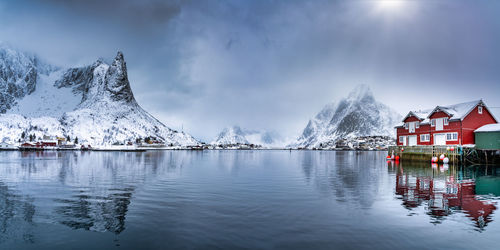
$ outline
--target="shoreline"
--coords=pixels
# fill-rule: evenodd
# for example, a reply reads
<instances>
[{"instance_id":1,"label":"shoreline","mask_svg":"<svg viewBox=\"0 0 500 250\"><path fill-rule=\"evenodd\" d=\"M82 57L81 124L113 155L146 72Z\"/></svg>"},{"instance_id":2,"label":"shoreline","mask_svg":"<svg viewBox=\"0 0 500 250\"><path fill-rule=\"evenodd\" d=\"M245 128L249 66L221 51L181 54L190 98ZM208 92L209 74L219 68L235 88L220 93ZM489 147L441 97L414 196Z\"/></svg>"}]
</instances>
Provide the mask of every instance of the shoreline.
<instances>
[{"instance_id":1,"label":"shoreline","mask_svg":"<svg viewBox=\"0 0 500 250\"><path fill-rule=\"evenodd\" d=\"M30 151L34 152L39 151L85 151L108 152L135 152L158 151L217 151L257 151L261 150L272 151L272 150L279 151L338 151L367 152L388 151L388 149L376 149L372 150L366 149L301 149L279 148L267 148L245 149L236 149L232 148L223 149L225 148L211 149L212 148L204 149L178 148L103 148L81 149L77 148L73 149L65 148L28 148L30 149L24 148L23 149L17 148L0 148L0 151L23 151L27 152Z\"/></svg>"}]
</instances>

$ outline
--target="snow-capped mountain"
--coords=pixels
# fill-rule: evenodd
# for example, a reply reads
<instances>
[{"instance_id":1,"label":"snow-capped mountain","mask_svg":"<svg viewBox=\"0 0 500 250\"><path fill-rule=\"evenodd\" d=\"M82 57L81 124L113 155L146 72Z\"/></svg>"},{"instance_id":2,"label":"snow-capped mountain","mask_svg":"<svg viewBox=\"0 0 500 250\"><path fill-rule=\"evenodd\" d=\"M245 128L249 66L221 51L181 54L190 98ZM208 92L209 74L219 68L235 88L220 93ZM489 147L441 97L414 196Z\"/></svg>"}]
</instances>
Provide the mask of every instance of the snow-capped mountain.
<instances>
[{"instance_id":1,"label":"snow-capped mountain","mask_svg":"<svg viewBox=\"0 0 500 250\"><path fill-rule=\"evenodd\" d=\"M337 102L326 105L314 118L310 120L300 136L295 143L289 145L292 147L304 147L308 148L319 147L324 144L334 144L336 140L344 138L351 138L363 136L386 136L395 137L394 128L401 120L401 115L387 106L375 100L371 89L366 85L359 85L345 98Z\"/></svg>"},{"instance_id":2,"label":"snow-capped mountain","mask_svg":"<svg viewBox=\"0 0 500 250\"><path fill-rule=\"evenodd\" d=\"M27 95L31 94L35 91L37 82L41 76L47 76L57 68L40 61L35 55L27 53L23 53L16 50L12 49L7 45L0 42L0 113L4 113L14 105L15 105L17 101Z\"/></svg>"},{"instance_id":3,"label":"snow-capped mountain","mask_svg":"<svg viewBox=\"0 0 500 250\"><path fill-rule=\"evenodd\" d=\"M254 130L249 130L243 129L235 125L235 126L224 128L219 134L215 140L210 143L213 145L225 145L248 144L252 144L270 148L271 147L282 147L284 144L283 140L279 134L275 132L264 131Z\"/></svg>"},{"instance_id":4,"label":"snow-capped mountain","mask_svg":"<svg viewBox=\"0 0 500 250\"><path fill-rule=\"evenodd\" d=\"M111 65L99 60L89 66L66 69L61 69L41 63L37 58L4 46L0 48L0 106L4 114L0 115L0 139L7 141L18 141L22 132L29 134L35 134L37 138L45 135L78 137L80 142L90 143L94 145L111 144L117 142L121 143L147 137L154 137L167 144L180 145L191 145L198 144L197 140L185 133L175 131L167 127L139 106L134 97L128 80L126 64L122 53L118 52Z\"/></svg>"}]
</instances>

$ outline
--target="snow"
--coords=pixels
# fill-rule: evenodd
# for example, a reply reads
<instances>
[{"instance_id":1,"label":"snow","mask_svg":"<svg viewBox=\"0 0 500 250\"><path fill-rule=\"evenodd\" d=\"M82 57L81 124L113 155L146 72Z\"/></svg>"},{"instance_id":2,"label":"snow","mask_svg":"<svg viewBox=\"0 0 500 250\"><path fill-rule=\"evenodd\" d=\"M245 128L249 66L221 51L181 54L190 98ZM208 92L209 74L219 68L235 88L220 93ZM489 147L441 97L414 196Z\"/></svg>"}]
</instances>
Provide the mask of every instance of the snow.
<instances>
[{"instance_id":1,"label":"snow","mask_svg":"<svg viewBox=\"0 0 500 250\"><path fill-rule=\"evenodd\" d=\"M35 91L31 94L18 101L17 105L8 110L6 114L18 114L29 117L41 117L45 116L54 117L61 117L66 112L74 110L81 101L81 97L76 97L71 88L58 88L54 86L54 82L62 76L63 71L61 70L52 73L49 75L40 75Z\"/></svg>"},{"instance_id":2,"label":"snow","mask_svg":"<svg viewBox=\"0 0 500 250\"><path fill-rule=\"evenodd\" d=\"M330 144L341 138L354 138L364 136L384 136L395 137L393 126L400 121L401 117L398 113L385 105L375 100L371 91L367 85L359 85L345 98L337 102L326 105L314 118L310 120L300 137L293 143L288 146L293 147L308 147L306 148L319 147L323 144Z\"/></svg>"},{"instance_id":3,"label":"snow","mask_svg":"<svg viewBox=\"0 0 500 250\"><path fill-rule=\"evenodd\" d=\"M179 146L198 145L198 141L188 134L170 129L139 106L134 97L128 79L126 65L122 53L118 52L117 56L111 66L99 60L90 66L55 71L55 67L42 65L40 69L36 68L39 60L11 49L2 49L0 45L0 70L7 69L6 73L9 77L13 68L17 73L14 75L22 75L26 72L39 72L29 77L31 85L20 83L18 78L10 78L5 82L0 83L0 97L5 97L3 101L5 114L0 115L0 138L4 142L17 142L23 132L27 135L35 134L37 138L47 135L52 136L77 137L81 143L104 147L116 143L123 144L147 137L153 137L167 145ZM14 82L23 88L19 90L26 95L14 95L5 87ZM15 59L19 57L24 60Z\"/></svg>"},{"instance_id":4,"label":"snow","mask_svg":"<svg viewBox=\"0 0 500 250\"><path fill-rule=\"evenodd\" d=\"M462 103L452 105L444 106L440 106L436 107L450 114L453 118L458 119L462 119L477 105L483 101L479 100L476 100L474 101L473 101Z\"/></svg>"},{"instance_id":5,"label":"snow","mask_svg":"<svg viewBox=\"0 0 500 250\"><path fill-rule=\"evenodd\" d=\"M451 105L443 106L438 106L432 109L421 110L417 111L409 111L412 113L421 119L422 119L422 123L429 123L430 121L429 116L436 110L441 110L446 112L452 116L451 120L452 119L464 119L467 114L474 108L479 104L482 103L482 100L477 100L473 101L467 102ZM404 124L400 123L400 127Z\"/></svg>"},{"instance_id":6,"label":"snow","mask_svg":"<svg viewBox=\"0 0 500 250\"><path fill-rule=\"evenodd\" d=\"M496 132L500 131L500 124L498 123L494 124L491 124L485 125L475 130L474 132Z\"/></svg>"},{"instance_id":7,"label":"snow","mask_svg":"<svg viewBox=\"0 0 500 250\"><path fill-rule=\"evenodd\" d=\"M273 132L257 130L251 130L243 129L236 125L235 126L224 128L222 132L218 135L216 139L209 144L216 145L227 145L246 144L250 144L259 145L265 148L283 148L286 144L285 140L277 133Z\"/></svg>"}]
</instances>

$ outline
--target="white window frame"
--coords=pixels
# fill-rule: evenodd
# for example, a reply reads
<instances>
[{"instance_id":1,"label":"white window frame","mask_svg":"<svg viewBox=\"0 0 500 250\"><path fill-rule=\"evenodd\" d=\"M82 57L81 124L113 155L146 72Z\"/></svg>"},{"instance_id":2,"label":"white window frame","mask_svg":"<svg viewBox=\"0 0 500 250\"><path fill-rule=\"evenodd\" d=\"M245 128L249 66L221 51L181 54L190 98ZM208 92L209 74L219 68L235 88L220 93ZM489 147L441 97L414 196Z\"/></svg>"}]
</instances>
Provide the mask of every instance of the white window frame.
<instances>
[{"instance_id":1,"label":"white window frame","mask_svg":"<svg viewBox=\"0 0 500 250\"><path fill-rule=\"evenodd\" d=\"M407 131L408 129L408 123L404 123L404 127Z\"/></svg>"},{"instance_id":2,"label":"white window frame","mask_svg":"<svg viewBox=\"0 0 500 250\"><path fill-rule=\"evenodd\" d=\"M483 112L483 108L484 107L480 106L478 108L478 114L482 114Z\"/></svg>"},{"instance_id":3,"label":"white window frame","mask_svg":"<svg viewBox=\"0 0 500 250\"><path fill-rule=\"evenodd\" d=\"M430 140L430 134L421 134L420 137L420 141L423 142L429 142Z\"/></svg>"},{"instance_id":4,"label":"white window frame","mask_svg":"<svg viewBox=\"0 0 500 250\"><path fill-rule=\"evenodd\" d=\"M445 125L449 125L449 119L447 118L443 118L444 120L443 124Z\"/></svg>"},{"instance_id":5,"label":"white window frame","mask_svg":"<svg viewBox=\"0 0 500 250\"><path fill-rule=\"evenodd\" d=\"M402 143L404 142L404 136L399 136L399 142Z\"/></svg>"},{"instance_id":6,"label":"white window frame","mask_svg":"<svg viewBox=\"0 0 500 250\"><path fill-rule=\"evenodd\" d=\"M446 141L457 141L458 139L458 134L457 132L453 132L451 133L446 133Z\"/></svg>"},{"instance_id":7,"label":"white window frame","mask_svg":"<svg viewBox=\"0 0 500 250\"><path fill-rule=\"evenodd\" d=\"M436 119L431 119L431 127L435 127L436 123Z\"/></svg>"},{"instance_id":8,"label":"white window frame","mask_svg":"<svg viewBox=\"0 0 500 250\"><path fill-rule=\"evenodd\" d=\"M420 122L417 121L415 125L415 127L417 130L420 126Z\"/></svg>"}]
</instances>

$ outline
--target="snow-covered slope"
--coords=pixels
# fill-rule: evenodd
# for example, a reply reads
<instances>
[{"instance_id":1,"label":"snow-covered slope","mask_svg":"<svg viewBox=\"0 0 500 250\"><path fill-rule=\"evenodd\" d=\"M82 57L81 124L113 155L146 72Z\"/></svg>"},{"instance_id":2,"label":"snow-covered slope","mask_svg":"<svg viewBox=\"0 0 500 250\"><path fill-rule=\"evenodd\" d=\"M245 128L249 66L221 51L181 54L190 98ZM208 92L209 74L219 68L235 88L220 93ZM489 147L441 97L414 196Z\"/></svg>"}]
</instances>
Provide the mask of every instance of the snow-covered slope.
<instances>
[{"instance_id":1,"label":"snow-covered slope","mask_svg":"<svg viewBox=\"0 0 500 250\"><path fill-rule=\"evenodd\" d=\"M307 148L318 147L322 144L331 143L342 138L348 138L377 135L395 137L394 130L394 126L400 122L401 116L395 111L383 104L375 100L370 88L366 85L359 85L350 93L348 97L337 102L326 105L314 118L310 120L303 132L296 142L290 145L292 147L305 147Z\"/></svg>"},{"instance_id":2,"label":"snow-covered slope","mask_svg":"<svg viewBox=\"0 0 500 250\"><path fill-rule=\"evenodd\" d=\"M134 97L128 80L126 64L122 53L119 51L111 66L99 60L89 66L56 71L54 67L44 67L42 71L37 69L35 64L28 60L9 66L19 58L24 58L22 53L10 49L6 52L0 48L0 55L5 54L4 59L0 58L0 65L6 65L7 69L15 68L20 75L24 72L34 71L45 73L38 74L30 84L26 84L11 77L4 81L7 86L16 83L23 95L14 96L14 102L4 103L4 99L0 100L0 107L5 107L6 114L0 115L0 138L4 141L17 141L20 137L21 133L34 134L38 137L45 135L78 137L80 142L90 143L94 145L101 145L134 141L138 138L155 137L166 144L183 145L198 145L198 141L188 134L171 130L140 107ZM0 89L0 96L12 96L10 92Z\"/></svg>"},{"instance_id":3,"label":"snow-covered slope","mask_svg":"<svg viewBox=\"0 0 500 250\"><path fill-rule=\"evenodd\" d=\"M56 70L56 67L44 63L34 55L20 52L5 44L0 42L0 113L4 113L17 103L18 100L34 92L39 78L43 76L47 76L52 72Z\"/></svg>"},{"instance_id":4,"label":"snow-covered slope","mask_svg":"<svg viewBox=\"0 0 500 250\"><path fill-rule=\"evenodd\" d=\"M282 137L278 133L274 132L254 130L249 130L243 129L238 126L231 126L223 129L219 134L215 140L210 143L213 145L224 145L247 144L251 144L258 145L269 148L283 147L285 143L283 141Z\"/></svg>"}]
</instances>

